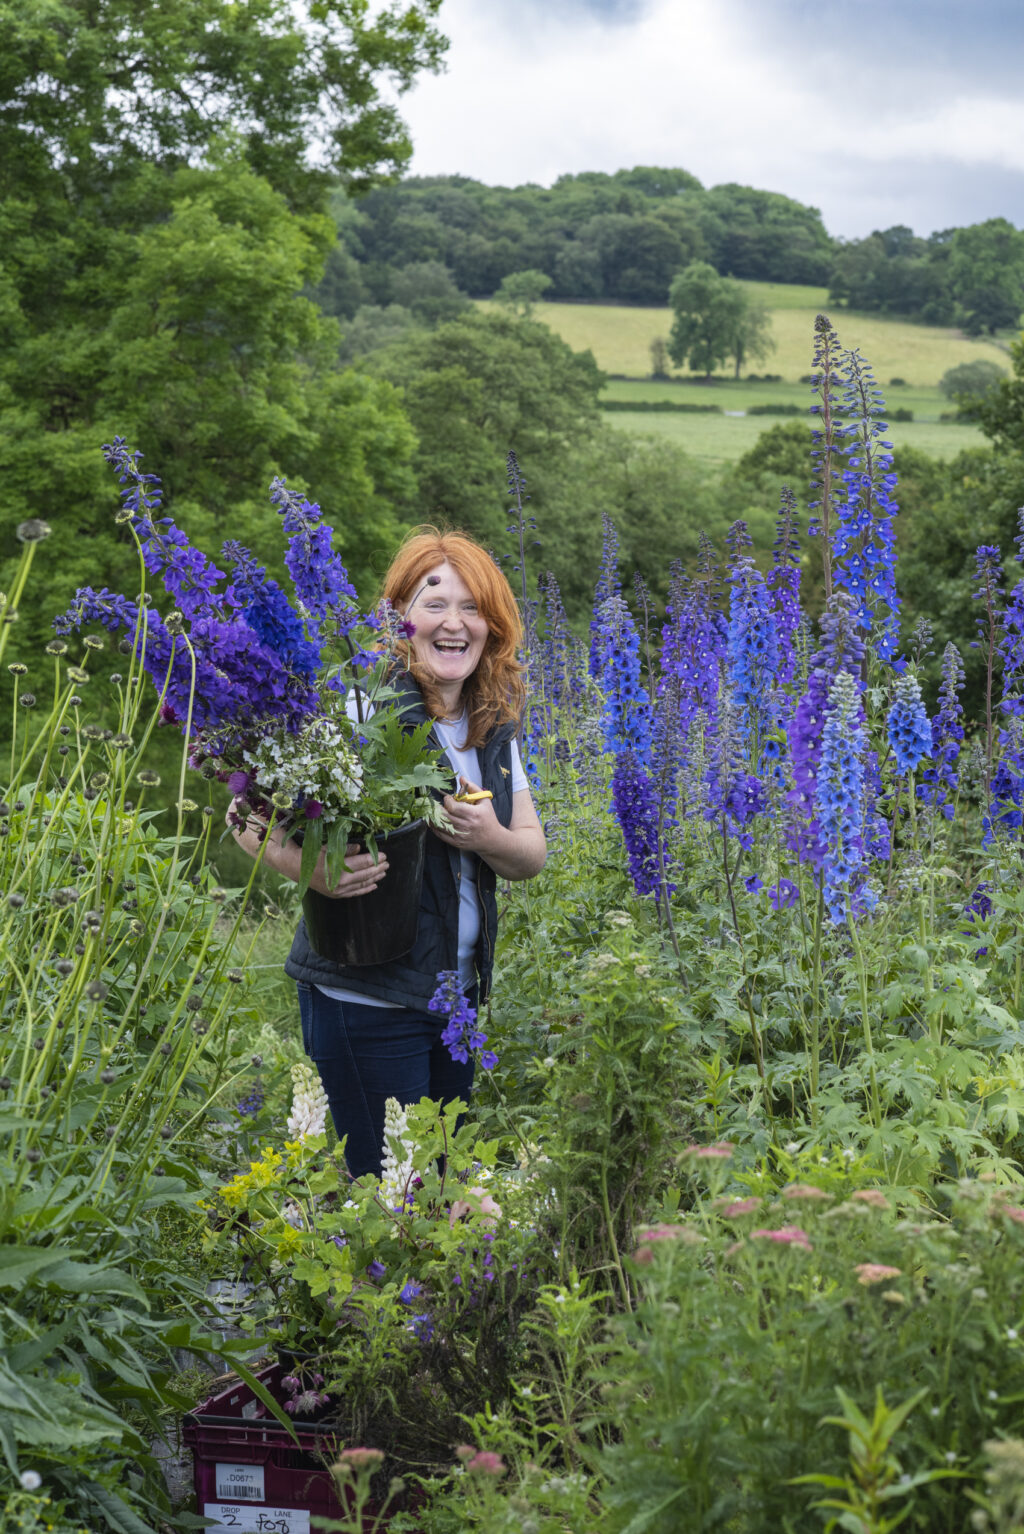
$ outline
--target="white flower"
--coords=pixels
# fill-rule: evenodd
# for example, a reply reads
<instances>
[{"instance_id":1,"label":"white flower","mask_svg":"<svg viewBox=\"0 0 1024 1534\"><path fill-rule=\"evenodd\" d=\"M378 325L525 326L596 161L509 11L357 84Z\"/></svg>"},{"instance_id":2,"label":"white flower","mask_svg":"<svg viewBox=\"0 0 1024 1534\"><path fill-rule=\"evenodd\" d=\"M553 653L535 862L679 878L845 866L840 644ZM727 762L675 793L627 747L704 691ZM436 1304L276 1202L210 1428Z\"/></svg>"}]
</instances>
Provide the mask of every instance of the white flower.
<instances>
[{"instance_id":1,"label":"white flower","mask_svg":"<svg viewBox=\"0 0 1024 1534\"><path fill-rule=\"evenodd\" d=\"M309 1137L325 1133L328 1102L318 1075L311 1065L304 1062L292 1065L293 1101L287 1125L289 1139L301 1141Z\"/></svg>"},{"instance_id":2,"label":"white flower","mask_svg":"<svg viewBox=\"0 0 1024 1534\"><path fill-rule=\"evenodd\" d=\"M1006 1334L1007 1340L1012 1342L1017 1340L1018 1336L1018 1331L1014 1328L1007 1328Z\"/></svg>"},{"instance_id":3,"label":"white flower","mask_svg":"<svg viewBox=\"0 0 1024 1534\"><path fill-rule=\"evenodd\" d=\"M388 1097L385 1106L384 1143L385 1149L381 1175L381 1195L385 1202L391 1203L404 1198L413 1172L413 1157L415 1142L408 1134L408 1123L406 1113L396 1098Z\"/></svg>"},{"instance_id":4,"label":"white flower","mask_svg":"<svg viewBox=\"0 0 1024 1534\"><path fill-rule=\"evenodd\" d=\"M42 1479L39 1473L33 1470L28 1470L21 1473L20 1478L20 1483L23 1489L30 1492L38 1490L42 1484Z\"/></svg>"},{"instance_id":5,"label":"white flower","mask_svg":"<svg viewBox=\"0 0 1024 1534\"><path fill-rule=\"evenodd\" d=\"M956 1463L957 1455L954 1451L947 1451L944 1456L946 1463L952 1465Z\"/></svg>"}]
</instances>

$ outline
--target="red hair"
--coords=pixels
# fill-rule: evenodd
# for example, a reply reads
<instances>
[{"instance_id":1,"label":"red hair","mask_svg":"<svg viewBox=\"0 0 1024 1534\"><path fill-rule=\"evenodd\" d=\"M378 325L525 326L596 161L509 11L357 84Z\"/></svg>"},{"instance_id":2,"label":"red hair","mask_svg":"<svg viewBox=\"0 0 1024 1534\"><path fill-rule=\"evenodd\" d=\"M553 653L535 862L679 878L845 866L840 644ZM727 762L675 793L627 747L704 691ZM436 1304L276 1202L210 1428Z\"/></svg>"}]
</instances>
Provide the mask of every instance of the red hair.
<instances>
[{"instance_id":1,"label":"red hair","mask_svg":"<svg viewBox=\"0 0 1024 1534\"><path fill-rule=\"evenodd\" d=\"M456 531L441 531L432 526L422 526L413 530L399 549L384 578L380 595L398 609L403 609L437 565L447 562L466 585L490 629L480 661L463 688L467 717L467 746L480 747L495 726L506 723L520 724L525 703L525 687L518 655L523 643L522 619L507 579L488 552L467 535ZM421 689L428 712L435 718L443 717L443 707L431 670L416 660L410 644L402 640L397 648Z\"/></svg>"}]
</instances>

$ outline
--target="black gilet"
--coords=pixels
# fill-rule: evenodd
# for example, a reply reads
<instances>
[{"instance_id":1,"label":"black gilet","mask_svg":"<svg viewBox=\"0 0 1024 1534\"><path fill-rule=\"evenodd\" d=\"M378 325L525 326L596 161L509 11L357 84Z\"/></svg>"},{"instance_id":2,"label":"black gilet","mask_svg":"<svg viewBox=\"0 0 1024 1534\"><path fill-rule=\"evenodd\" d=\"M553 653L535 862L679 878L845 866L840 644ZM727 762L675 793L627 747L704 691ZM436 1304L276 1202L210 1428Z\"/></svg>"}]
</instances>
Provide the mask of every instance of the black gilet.
<instances>
[{"instance_id":1,"label":"black gilet","mask_svg":"<svg viewBox=\"0 0 1024 1534\"><path fill-rule=\"evenodd\" d=\"M316 954L308 941L304 919L300 921L285 967L286 973L297 981L356 992L392 1005L423 1010L436 989L438 972L457 970L461 861L459 852L428 831L420 913L415 943L409 952L385 965L340 966ZM511 744L516 728L511 723L497 727L478 750L481 786L492 793L494 810L501 825L508 827L512 814ZM490 989L497 929L496 874L484 861L478 858L476 872L478 901L480 908L480 933L476 957L481 1002L485 1001ZM428 719L420 691L412 678L404 673L394 684L409 697L402 709L403 721L410 729ZM440 743L432 732L431 743L440 750Z\"/></svg>"}]
</instances>

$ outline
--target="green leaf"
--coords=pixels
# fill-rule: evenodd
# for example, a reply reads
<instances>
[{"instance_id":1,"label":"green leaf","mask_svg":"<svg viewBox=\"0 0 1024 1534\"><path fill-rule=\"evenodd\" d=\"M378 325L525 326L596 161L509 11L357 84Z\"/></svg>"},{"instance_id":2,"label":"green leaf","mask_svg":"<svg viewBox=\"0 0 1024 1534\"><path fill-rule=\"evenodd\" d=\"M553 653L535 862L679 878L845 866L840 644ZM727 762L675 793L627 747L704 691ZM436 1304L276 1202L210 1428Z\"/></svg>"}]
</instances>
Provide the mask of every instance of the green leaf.
<instances>
[{"instance_id":1,"label":"green leaf","mask_svg":"<svg viewBox=\"0 0 1024 1534\"><path fill-rule=\"evenodd\" d=\"M305 830L302 848L298 889L300 898L307 890L315 869L323 843L323 828L316 822L308 822Z\"/></svg>"},{"instance_id":2,"label":"green leaf","mask_svg":"<svg viewBox=\"0 0 1024 1534\"><path fill-rule=\"evenodd\" d=\"M0 1287L19 1287L35 1275L47 1269L56 1267L67 1261L66 1252L22 1246L0 1245Z\"/></svg>"}]
</instances>

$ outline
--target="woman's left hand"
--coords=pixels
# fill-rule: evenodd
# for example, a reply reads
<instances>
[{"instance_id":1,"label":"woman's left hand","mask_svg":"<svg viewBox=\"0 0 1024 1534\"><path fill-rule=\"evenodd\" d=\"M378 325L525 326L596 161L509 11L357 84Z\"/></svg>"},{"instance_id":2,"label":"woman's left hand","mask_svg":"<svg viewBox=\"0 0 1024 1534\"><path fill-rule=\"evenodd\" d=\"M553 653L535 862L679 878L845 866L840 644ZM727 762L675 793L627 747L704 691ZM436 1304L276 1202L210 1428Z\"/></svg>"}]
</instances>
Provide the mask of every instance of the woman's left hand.
<instances>
[{"instance_id":1,"label":"woman's left hand","mask_svg":"<svg viewBox=\"0 0 1024 1534\"><path fill-rule=\"evenodd\" d=\"M442 841L463 851L472 851L484 856L500 844L503 830L494 811L492 798L488 797L472 803L448 794L444 800L444 807L453 826L453 833L434 831ZM460 794L479 794L484 791L465 777L460 776Z\"/></svg>"}]
</instances>

